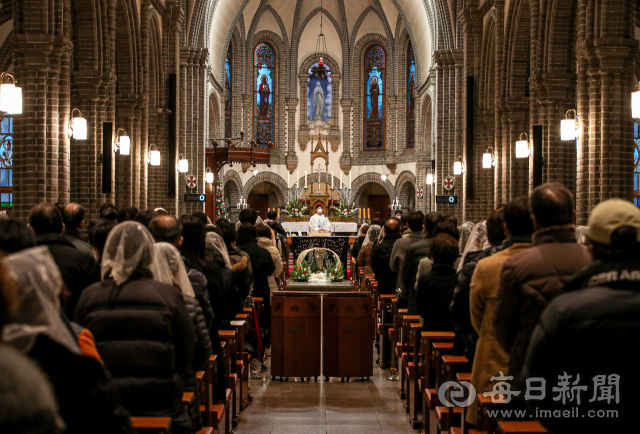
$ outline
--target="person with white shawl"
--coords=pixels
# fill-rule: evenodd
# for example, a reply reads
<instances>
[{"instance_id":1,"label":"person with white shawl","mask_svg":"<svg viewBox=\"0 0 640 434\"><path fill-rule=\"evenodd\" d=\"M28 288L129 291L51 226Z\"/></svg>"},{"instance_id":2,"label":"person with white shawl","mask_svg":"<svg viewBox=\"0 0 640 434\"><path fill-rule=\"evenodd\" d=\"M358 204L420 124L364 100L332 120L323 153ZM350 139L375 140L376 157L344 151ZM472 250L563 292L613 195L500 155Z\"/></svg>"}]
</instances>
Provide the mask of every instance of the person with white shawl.
<instances>
[{"instance_id":1,"label":"person with white shawl","mask_svg":"<svg viewBox=\"0 0 640 434\"><path fill-rule=\"evenodd\" d=\"M206 236L206 245L207 255L220 265L225 291L223 298L224 308L224 317L220 329L231 329L230 323L238 313L242 313L243 303L236 281L234 274L234 267L231 262L227 248L222 237L217 232L208 232Z\"/></svg>"},{"instance_id":2,"label":"person with white shawl","mask_svg":"<svg viewBox=\"0 0 640 434\"><path fill-rule=\"evenodd\" d=\"M47 247L41 246L10 255L3 262L8 269L7 275L14 284L18 304L9 314L2 332L2 342L10 345L37 362L48 376L53 388L60 410L60 415L66 425L66 433L77 434L86 433L87 426L92 426L92 432L105 433L133 433L128 413L114 401L114 388L118 385L109 379L102 365L95 357L86 357L72 332L70 323L62 317L60 297L64 284L59 270Z\"/></svg>"},{"instance_id":3,"label":"person with white shawl","mask_svg":"<svg viewBox=\"0 0 640 434\"><path fill-rule=\"evenodd\" d=\"M212 353L212 345L202 309L195 297L195 293L190 282L180 253L174 245L164 242L154 244L154 279L174 286L180 290L183 296L185 303L193 324L197 343L192 361L190 370L183 375L184 391L195 394L194 408L199 408L196 372L203 370ZM195 412L193 422L193 430L197 431L201 429L203 424L200 412Z\"/></svg>"},{"instance_id":4,"label":"person with white shawl","mask_svg":"<svg viewBox=\"0 0 640 434\"><path fill-rule=\"evenodd\" d=\"M258 236L259 237L257 242L258 246L264 248L269 251L273 260L275 266L275 270L268 278L270 291L271 295L278 290L276 279L282 273L283 267L282 259L278 250L275 246L275 235L272 229L268 226L264 224L256 224L256 228Z\"/></svg>"},{"instance_id":5,"label":"person with white shawl","mask_svg":"<svg viewBox=\"0 0 640 434\"><path fill-rule=\"evenodd\" d=\"M374 245L376 243L381 231L381 227L378 225L371 225L366 234L364 241L357 258L357 267L364 267L364 274L372 274L371 265L371 252Z\"/></svg>"},{"instance_id":6,"label":"person with white shawl","mask_svg":"<svg viewBox=\"0 0 640 434\"><path fill-rule=\"evenodd\" d=\"M191 431L191 422L187 411L182 402L183 385L182 378L190 368L196 344L195 332L181 291L171 284L166 284L153 279L153 268L155 252L153 238L147 229L138 222L128 221L118 225L111 230L107 239L102 258L102 282L89 286L82 294L75 313L75 321L92 331L102 359L113 375L116 388L122 399L124 405L134 416L157 416L172 417L172 433L186 433Z\"/></svg>"}]
</instances>

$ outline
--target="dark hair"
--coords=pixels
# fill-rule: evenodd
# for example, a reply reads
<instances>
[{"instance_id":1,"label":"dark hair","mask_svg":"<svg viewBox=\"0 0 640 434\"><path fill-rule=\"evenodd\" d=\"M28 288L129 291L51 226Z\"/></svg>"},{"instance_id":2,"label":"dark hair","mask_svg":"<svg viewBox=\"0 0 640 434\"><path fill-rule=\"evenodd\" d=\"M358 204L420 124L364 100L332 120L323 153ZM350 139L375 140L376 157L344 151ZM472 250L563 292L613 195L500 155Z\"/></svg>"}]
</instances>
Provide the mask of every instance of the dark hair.
<instances>
[{"instance_id":1,"label":"dark hair","mask_svg":"<svg viewBox=\"0 0 640 434\"><path fill-rule=\"evenodd\" d=\"M255 226L258 237L263 237L271 239L272 234L271 229L268 225L263 224L259 224Z\"/></svg>"},{"instance_id":2,"label":"dark hair","mask_svg":"<svg viewBox=\"0 0 640 434\"><path fill-rule=\"evenodd\" d=\"M441 233L434 237L430 249L429 256L433 261L434 265L453 265L458 257L459 255L459 248L458 241L448 234L446 233ZM447 224L453 225L452 223L448 222Z\"/></svg>"},{"instance_id":3,"label":"dark hair","mask_svg":"<svg viewBox=\"0 0 640 434\"><path fill-rule=\"evenodd\" d=\"M100 212L100 218L104 220L116 221L117 217L117 210L114 208L109 207Z\"/></svg>"},{"instance_id":4,"label":"dark hair","mask_svg":"<svg viewBox=\"0 0 640 434\"><path fill-rule=\"evenodd\" d=\"M201 211L197 211L193 213L192 216L197 217L205 226L205 228L208 223L209 225L209 220L206 214L207 213L205 213Z\"/></svg>"},{"instance_id":5,"label":"dark hair","mask_svg":"<svg viewBox=\"0 0 640 434\"><path fill-rule=\"evenodd\" d=\"M182 235L182 224L175 217L168 215L163 216L159 216L151 221L148 228L151 234L156 242L167 242L174 245Z\"/></svg>"},{"instance_id":6,"label":"dark hair","mask_svg":"<svg viewBox=\"0 0 640 434\"><path fill-rule=\"evenodd\" d=\"M62 215L64 224L66 228L75 230L80 226L84 219L85 213L85 209L80 205L75 203L71 203L63 208Z\"/></svg>"},{"instance_id":7,"label":"dark hair","mask_svg":"<svg viewBox=\"0 0 640 434\"><path fill-rule=\"evenodd\" d=\"M424 218L424 223L425 229L429 235L433 235L433 232L438 224L444 222L444 218L441 213L433 212L429 212Z\"/></svg>"},{"instance_id":8,"label":"dark hair","mask_svg":"<svg viewBox=\"0 0 640 434\"><path fill-rule=\"evenodd\" d=\"M66 205L65 203L59 201L53 204L61 213L62 214Z\"/></svg>"},{"instance_id":9,"label":"dark hair","mask_svg":"<svg viewBox=\"0 0 640 434\"><path fill-rule=\"evenodd\" d=\"M534 231L528 199L525 197L521 197L509 202L504 208L504 222L510 233L514 236L532 234Z\"/></svg>"},{"instance_id":10,"label":"dark hair","mask_svg":"<svg viewBox=\"0 0 640 434\"><path fill-rule=\"evenodd\" d=\"M407 226L409 220L408 219L408 215L403 214L400 219L402 224L402 226ZM410 212L409 215L411 214Z\"/></svg>"},{"instance_id":11,"label":"dark hair","mask_svg":"<svg viewBox=\"0 0 640 434\"><path fill-rule=\"evenodd\" d=\"M266 223L276 234L279 234L283 236L286 236L286 232L280 223L277 222L272 220Z\"/></svg>"},{"instance_id":12,"label":"dark hair","mask_svg":"<svg viewBox=\"0 0 640 434\"><path fill-rule=\"evenodd\" d=\"M99 211L101 215L103 211L107 209L114 209L117 213L117 209L115 205L111 203L105 203L101 205Z\"/></svg>"},{"instance_id":13,"label":"dark hair","mask_svg":"<svg viewBox=\"0 0 640 434\"><path fill-rule=\"evenodd\" d=\"M611 235L611 244L607 245L588 240L593 247L593 253L594 259L607 259L620 261L624 259L637 259L640 255L640 244L637 240L637 229L629 226L623 226L616 229Z\"/></svg>"},{"instance_id":14,"label":"dark hair","mask_svg":"<svg viewBox=\"0 0 640 434\"><path fill-rule=\"evenodd\" d=\"M440 234L447 234L453 238L457 241L459 240L460 236L457 226L451 222L443 222L438 224L435 228L433 232L434 237Z\"/></svg>"},{"instance_id":15,"label":"dark hair","mask_svg":"<svg viewBox=\"0 0 640 434\"><path fill-rule=\"evenodd\" d=\"M313 208L317 210L318 208L322 208L324 211L324 206L320 203L319 203Z\"/></svg>"},{"instance_id":16,"label":"dark hair","mask_svg":"<svg viewBox=\"0 0 640 434\"><path fill-rule=\"evenodd\" d=\"M223 237L223 234L221 230L217 227L213 225L207 225L206 228L205 227L207 233L208 233L212 232L217 234L221 237Z\"/></svg>"},{"instance_id":17,"label":"dark hair","mask_svg":"<svg viewBox=\"0 0 640 434\"><path fill-rule=\"evenodd\" d=\"M156 208L153 210L159 215L168 215L167 211L163 208L160 207Z\"/></svg>"},{"instance_id":18,"label":"dark hair","mask_svg":"<svg viewBox=\"0 0 640 434\"><path fill-rule=\"evenodd\" d=\"M217 225L221 230L223 234L223 239L228 250L232 250L231 244L236 241L236 230L235 225L229 222L221 222Z\"/></svg>"},{"instance_id":19,"label":"dark hair","mask_svg":"<svg viewBox=\"0 0 640 434\"><path fill-rule=\"evenodd\" d=\"M444 216L444 221L447 222L453 223L457 228L458 224L458 219L454 216L446 216L445 218Z\"/></svg>"},{"instance_id":20,"label":"dark hair","mask_svg":"<svg viewBox=\"0 0 640 434\"><path fill-rule=\"evenodd\" d=\"M120 209L117 213L117 217L116 219L118 223L123 223L121 222L133 220L139 212L138 208L132 207L127 207Z\"/></svg>"},{"instance_id":21,"label":"dark hair","mask_svg":"<svg viewBox=\"0 0 640 434\"><path fill-rule=\"evenodd\" d=\"M24 223L16 219L11 218L0 220L0 249L8 254L15 253L36 246L36 242L35 237L31 229Z\"/></svg>"},{"instance_id":22,"label":"dark hair","mask_svg":"<svg viewBox=\"0 0 640 434\"><path fill-rule=\"evenodd\" d=\"M400 214L402 217L403 213L403 210L397 210L394 212L394 216L398 214Z\"/></svg>"},{"instance_id":23,"label":"dark hair","mask_svg":"<svg viewBox=\"0 0 640 434\"><path fill-rule=\"evenodd\" d=\"M506 237L504 230L504 206L500 206L491 212L486 222L487 234L487 239L491 245L495 246L501 243Z\"/></svg>"},{"instance_id":24,"label":"dark hair","mask_svg":"<svg viewBox=\"0 0 640 434\"><path fill-rule=\"evenodd\" d=\"M399 219L395 218L391 218L386 221L384 225L384 229L386 234L390 234L399 232L401 227L401 223Z\"/></svg>"},{"instance_id":25,"label":"dark hair","mask_svg":"<svg viewBox=\"0 0 640 434\"><path fill-rule=\"evenodd\" d=\"M219 226L224 223L228 223L230 222L226 219L224 218L220 218L216 220L216 226Z\"/></svg>"},{"instance_id":26,"label":"dark hair","mask_svg":"<svg viewBox=\"0 0 640 434\"><path fill-rule=\"evenodd\" d=\"M9 277L10 275L3 260L4 255L0 254L0 334L1 336L4 325L8 322L9 315L17 303L17 299L15 289L15 282Z\"/></svg>"},{"instance_id":27,"label":"dark hair","mask_svg":"<svg viewBox=\"0 0 640 434\"><path fill-rule=\"evenodd\" d=\"M362 236L366 236L366 234L370 226L369 224L365 223L363 225L362 223L360 230L361 228L361 234Z\"/></svg>"},{"instance_id":28,"label":"dark hair","mask_svg":"<svg viewBox=\"0 0 640 434\"><path fill-rule=\"evenodd\" d=\"M135 216L134 221L141 223L143 225L148 228L151 221L159 216L159 215L156 211L152 210L147 210L139 213Z\"/></svg>"},{"instance_id":29,"label":"dark hair","mask_svg":"<svg viewBox=\"0 0 640 434\"><path fill-rule=\"evenodd\" d=\"M105 220L100 222L93 226L89 232L91 246L98 250L101 258L106 242L107 238L110 232L117 224L115 221L109 220Z\"/></svg>"},{"instance_id":30,"label":"dark hair","mask_svg":"<svg viewBox=\"0 0 640 434\"><path fill-rule=\"evenodd\" d=\"M383 225L383 221L382 220L378 218L374 218L371 223L372 225L376 225L381 226Z\"/></svg>"},{"instance_id":31,"label":"dark hair","mask_svg":"<svg viewBox=\"0 0 640 434\"><path fill-rule=\"evenodd\" d=\"M268 219L271 220L276 220L277 218L277 212L275 211L269 211L267 215Z\"/></svg>"},{"instance_id":32,"label":"dark hair","mask_svg":"<svg viewBox=\"0 0 640 434\"><path fill-rule=\"evenodd\" d=\"M237 245L241 245L253 242L257 239L258 235L256 229L254 225L250 223L242 223L238 229L237 234Z\"/></svg>"},{"instance_id":33,"label":"dark hair","mask_svg":"<svg viewBox=\"0 0 640 434\"><path fill-rule=\"evenodd\" d=\"M566 225L574 223L574 198L572 193L565 187L558 183L546 183L535 188L530 196L530 204L531 212L542 229L553 226Z\"/></svg>"},{"instance_id":34,"label":"dark hair","mask_svg":"<svg viewBox=\"0 0 640 434\"><path fill-rule=\"evenodd\" d=\"M410 231L417 233L422 231L425 219L425 215L420 211L415 211L409 213L407 220L409 227Z\"/></svg>"},{"instance_id":35,"label":"dark hair","mask_svg":"<svg viewBox=\"0 0 640 434\"><path fill-rule=\"evenodd\" d=\"M239 215L239 221L242 223L249 223L253 225L255 225L256 222L258 217L257 213L254 209L250 208L249 208L242 210Z\"/></svg>"},{"instance_id":36,"label":"dark hair","mask_svg":"<svg viewBox=\"0 0 640 434\"><path fill-rule=\"evenodd\" d=\"M63 230L63 223L62 216L59 210L56 206L49 203L44 202L31 209L29 216L29 224L36 233L37 235L50 234L61 234Z\"/></svg>"},{"instance_id":37,"label":"dark hair","mask_svg":"<svg viewBox=\"0 0 640 434\"><path fill-rule=\"evenodd\" d=\"M199 271L203 271L206 266L206 235L205 226L198 217L192 216L186 216L181 218L183 242L180 251L190 265Z\"/></svg>"}]
</instances>

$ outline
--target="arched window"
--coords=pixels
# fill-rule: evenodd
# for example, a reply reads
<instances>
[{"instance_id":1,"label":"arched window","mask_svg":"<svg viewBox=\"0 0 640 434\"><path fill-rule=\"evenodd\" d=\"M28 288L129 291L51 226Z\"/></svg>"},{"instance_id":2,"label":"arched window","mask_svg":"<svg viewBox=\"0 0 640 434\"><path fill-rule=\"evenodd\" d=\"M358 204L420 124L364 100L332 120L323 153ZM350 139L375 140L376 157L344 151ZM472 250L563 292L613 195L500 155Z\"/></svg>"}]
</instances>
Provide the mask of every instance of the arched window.
<instances>
[{"instance_id":1,"label":"arched window","mask_svg":"<svg viewBox=\"0 0 640 434\"><path fill-rule=\"evenodd\" d=\"M13 169L13 117L6 115L0 125L0 211L11 211L13 203Z\"/></svg>"},{"instance_id":2,"label":"arched window","mask_svg":"<svg viewBox=\"0 0 640 434\"><path fill-rule=\"evenodd\" d=\"M270 142L274 143L275 129L275 109L274 105L275 97L275 53L272 47L266 43L261 43L256 46L254 54L254 139L258 145L266 146Z\"/></svg>"},{"instance_id":3,"label":"arched window","mask_svg":"<svg viewBox=\"0 0 640 434\"><path fill-rule=\"evenodd\" d=\"M406 58L407 68L407 95L406 118L406 148L413 148L415 145L415 92L416 80L415 61L413 49L410 42L407 47L407 54Z\"/></svg>"},{"instance_id":4,"label":"arched window","mask_svg":"<svg viewBox=\"0 0 640 434\"><path fill-rule=\"evenodd\" d=\"M635 143L634 152L634 181L633 202L636 206L640 206L640 141L640 129L638 123L634 121L634 145Z\"/></svg>"},{"instance_id":5,"label":"arched window","mask_svg":"<svg viewBox=\"0 0 640 434\"><path fill-rule=\"evenodd\" d=\"M227 96L226 94L225 109L225 128L224 137L228 138L232 137L232 108L233 104L232 97L232 60L233 50L231 42L228 48L227 55L225 61L225 85Z\"/></svg>"},{"instance_id":6,"label":"arched window","mask_svg":"<svg viewBox=\"0 0 640 434\"><path fill-rule=\"evenodd\" d=\"M386 76L385 72L386 62L386 55L384 49L380 46L374 45L367 50L364 57L365 68L364 86L365 90L364 111L364 150L385 150L385 145L386 83Z\"/></svg>"}]
</instances>

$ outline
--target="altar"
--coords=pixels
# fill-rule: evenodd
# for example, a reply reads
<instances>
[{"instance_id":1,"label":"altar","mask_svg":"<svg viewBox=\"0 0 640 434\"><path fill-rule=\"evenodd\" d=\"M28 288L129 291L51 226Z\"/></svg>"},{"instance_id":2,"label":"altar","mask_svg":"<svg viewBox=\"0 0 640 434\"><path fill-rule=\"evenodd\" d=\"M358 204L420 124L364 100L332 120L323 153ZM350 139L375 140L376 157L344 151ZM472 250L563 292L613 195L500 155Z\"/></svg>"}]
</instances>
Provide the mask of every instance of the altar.
<instances>
[{"instance_id":1,"label":"altar","mask_svg":"<svg viewBox=\"0 0 640 434\"><path fill-rule=\"evenodd\" d=\"M341 233L356 234L358 230L357 223L351 222L334 222L330 220L332 225L332 229L333 233ZM309 230L309 226L308 222L286 222L286 221L282 223L283 228L288 232L296 233L300 232L304 234L307 234Z\"/></svg>"},{"instance_id":2,"label":"altar","mask_svg":"<svg viewBox=\"0 0 640 434\"><path fill-rule=\"evenodd\" d=\"M350 237L348 236L315 237L307 236L293 236L289 238L294 260L305 250L314 247L326 248L337 254L342 264L346 267L349 263L347 259L347 256L349 252L349 245Z\"/></svg>"}]
</instances>

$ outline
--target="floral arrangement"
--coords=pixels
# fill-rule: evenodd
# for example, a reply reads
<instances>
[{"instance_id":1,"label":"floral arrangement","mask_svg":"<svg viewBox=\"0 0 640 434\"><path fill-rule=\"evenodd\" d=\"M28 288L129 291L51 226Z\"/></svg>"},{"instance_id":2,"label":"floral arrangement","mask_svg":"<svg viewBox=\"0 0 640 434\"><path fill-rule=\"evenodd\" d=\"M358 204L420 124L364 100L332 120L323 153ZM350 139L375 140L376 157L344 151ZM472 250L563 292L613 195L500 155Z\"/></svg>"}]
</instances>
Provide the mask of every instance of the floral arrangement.
<instances>
[{"instance_id":1,"label":"floral arrangement","mask_svg":"<svg viewBox=\"0 0 640 434\"><path fill-rule=\"evenodd\" d=\"M345 280L344 267L341 267L340 260L336 263L332 263L331 261L328 261L327 266L327 278L332 282L339 282Z\"/></svg>"},{"instance_id":2,"label":"floral arrangement","mask_svg":"<svg viewBox=\"0 0 640 434\"><path fill-rule=\"evenodd\" d=\"M222 180L219 179L216 186L215 196L216 214L216 220L222 218L229 219L229 215L226 202L224 200L224 195L222 183Z\"/></svg>"},{"instance_id":3,"label":"floral arrangement","mask_svg":"<svg viewBox=\"0 0 640 434\"><path fill-rule=\"evenodd\" d=\"M322 281L339 282L345 280L345 273L340 260L334 252L324 248L316 248L312 247L305 250L299 255L293 270L290 276L292 280L300 282L308 282L309 280L318 281Z\"/></svg>"},{"instance_id":4,"label":"floral arrangement","mask_svg":"<svg viewBox=\"0 0 640 434\"><path fill-rule=\"evenodd\" d=\"M342 217L350 217L355 216L359 208L356 207L355 203L341 201L338 207L332 207L332 209L335 209L335 216Z\"/></svg>"},{"instance_id":5,"label":"floral arrangement","mask_svg":"<svg viewBox=\"0 0 640 434\"><path fill-rule=\"evenodd\" d=\"M307 261L303 261L299 267L294 267L290 275L290 278L295 281L302 282L307 282L311 275L311 270L308 265Z\"/></svg>"},{"instance_id":6,"label":"floral arrangement","mask_svg":"<svg viewBox=\"0 0 640 434\"><path fill-rule=\"evenodd\" d=\"M289 202L286 207L285 211L289 216L294 217L300 217L304 216L307 210L307 206L302 203L299 199L294 199Z\"/></svg>"}]
</instances>

